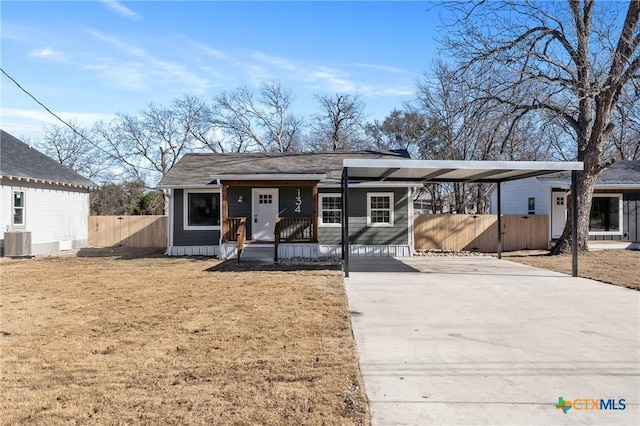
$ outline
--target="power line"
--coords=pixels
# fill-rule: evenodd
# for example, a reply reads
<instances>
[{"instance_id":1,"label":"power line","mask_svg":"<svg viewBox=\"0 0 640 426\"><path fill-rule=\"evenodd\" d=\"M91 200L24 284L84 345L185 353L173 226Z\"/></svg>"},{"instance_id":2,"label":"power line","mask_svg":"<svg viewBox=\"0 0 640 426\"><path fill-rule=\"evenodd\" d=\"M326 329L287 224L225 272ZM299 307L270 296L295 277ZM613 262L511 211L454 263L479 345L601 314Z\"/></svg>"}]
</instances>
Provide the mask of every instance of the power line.
<instances>
[{"instance_id":1,"label":"power line","mask_svg":"<svg viewBox=\"0 0 640 426\"><path fill-rule=\"evenodd\" d=\"M3 69L0 66L0 71L8 78L21 90L31 98L38 104L43 108L50 114L70 129L84 140L85 140L95 147L101 149L100 147L74 128L73 126L64 120L51 110L28 91L24 88L12 77Z\"/></svg>"},{"instance_id":2,"label":"power line","mask_svg":"<svg viewBox=\"0 0 640 426\"><path fill-rule=\"evenodd\" d=\"M50 114L84 140L100 151L115 159L122 161L131 166L136 170L138 169L143 170L154 171L154 169L132 165L121 157L115 155L106 150L98 144L89 139L77 130L74 127L51 110L28 91L24 88L12 77L3 69L0 66L0 71L20 89Z\"/></svg>"}]
</instances>

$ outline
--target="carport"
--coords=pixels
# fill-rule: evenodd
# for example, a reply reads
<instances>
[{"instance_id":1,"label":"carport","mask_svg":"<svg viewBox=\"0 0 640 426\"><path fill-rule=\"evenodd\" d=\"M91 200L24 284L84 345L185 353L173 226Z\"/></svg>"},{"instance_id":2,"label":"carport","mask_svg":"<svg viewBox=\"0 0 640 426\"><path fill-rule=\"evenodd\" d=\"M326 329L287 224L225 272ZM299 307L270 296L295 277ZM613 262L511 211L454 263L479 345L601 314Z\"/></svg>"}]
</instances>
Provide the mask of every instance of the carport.
<instances>
[{"instance_id":1,"label":"carport","mask_svg":"<svg viewBox=\"0 0 640 426\"><path fill-rule=\"evenodd\" d=\"M350 260L349 209L349 185L353 183L368 182L399 182L432 183L454 182L465 183L495 183L497 187L498 246L497 248L498 258L501 258L502 248L501 199L501 183L513 180L545 175L562 171L572 171L571 191L576 185L577 171L583 170L583 162L499 161L466 161L444 160L386 160L344 159L341 183L342 191L342 207L345 219L342 223L342 250L344 261L344 277L349 277ZM577 235L577 198L572 196L572 235ZM575 278L578 273L577 246L572 243L572 273Z\"/></svg>"}]
</instances>

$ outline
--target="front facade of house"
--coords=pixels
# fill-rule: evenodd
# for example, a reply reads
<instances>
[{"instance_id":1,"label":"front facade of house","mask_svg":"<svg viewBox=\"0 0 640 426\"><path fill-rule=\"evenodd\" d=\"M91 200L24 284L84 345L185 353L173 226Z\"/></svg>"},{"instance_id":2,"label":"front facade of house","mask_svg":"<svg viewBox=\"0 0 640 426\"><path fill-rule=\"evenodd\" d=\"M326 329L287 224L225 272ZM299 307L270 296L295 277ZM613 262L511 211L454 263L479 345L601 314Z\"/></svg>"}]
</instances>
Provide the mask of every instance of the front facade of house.
<instances>
[{"instance_id":1,"label":"front facade of house","mask_svg":"<svg viewBox=\"0 0 640 426\"><path fill-rule=\"evenodd\" d=\"M602 173L595 186L590 214L589 239L593 241L602 240L612 240L636 242L640 241L640 161L618 161ZM566 222L570 200L570 176L565 173L530 178L502 184L502 213L520 215L545 214L550 216L549 234L553 240L561 236ZM490 194L491 213L496 213L497 193L493 187Z\"/></svg>"},{"instance_id":2,"label":"front facade of house","mask_svg":"<svg viewBox=\"0 0 640 426\"><path fill-rule=\"evenodd\" d=\"M341 255L342 233L342 199L340 177L343 158L408 158L406 151L388 152L321 153L289 153L187 154L157 185L169 194L169 212L168 255L204 255L231 258L236 256L239 236L251 243L271 246L277 241L279 258L310 258ZM350 186L349 197L350 254L356 256L410 256L413 249L411 222L413 185L389 184L383 182L372 184L355 182Z\"/></svg>"},{"instance_id":3,"label":"front facade of house","mask_svg":"<svg viewBox=\"0 0 640 426\"><path fill-rule=\"evenodd\" d=\"M20 255L34 255L68 249L82 248L88 246L89 193L93 183L56 162L2 130L1 136L0 207L0 224L3 228L0 234L0 245L3 257L5 253L5 242L28 234L30 242L28 252Z\"/></svg>"}]
</instances>

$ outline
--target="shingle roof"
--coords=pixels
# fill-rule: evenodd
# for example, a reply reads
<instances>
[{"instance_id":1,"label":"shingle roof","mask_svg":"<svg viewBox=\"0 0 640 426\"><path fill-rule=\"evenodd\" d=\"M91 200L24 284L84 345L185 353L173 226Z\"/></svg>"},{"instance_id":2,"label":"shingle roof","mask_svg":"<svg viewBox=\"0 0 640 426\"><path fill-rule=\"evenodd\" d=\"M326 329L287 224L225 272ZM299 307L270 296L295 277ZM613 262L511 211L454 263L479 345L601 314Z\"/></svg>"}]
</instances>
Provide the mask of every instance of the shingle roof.
<instances>
[{"instance_id":1,"label":"shingle roof","mask_svg":"<svg viewBox=\"0 0 640 426\"><path fill-rule=\"evenodd\" d=\"M313 152L262 153L193 153L184 155L178 162L160 181L157 186L164 187L207 185L213 181L212 175L264 175L327 174L327 178L323 179L321 183L338 183L341 177L343 160L347 158L388 159L411 159L406 150L392 150L394 151Z\"/></svg>"},{"instance_id":2,"label":"shingle roof","mask_svg":"<svg viewBox=\"0 0 640 426\"><path fill-rule=\"evenodd\" d=\"M615 162L603 171L596 182L596 185L640 185L640 161L622 160ZM570 181L571 177L570 172L559 172L536 178L542 182L565 181Z\"/></svg>"},{"instance_id":3,"label":"shingle roof","mask_svg":"<svg viewBox=\"0 0 640 426\"><path fill-rule=\"evenodd\" d=\"M85 178L72 170L64 166L16 138L3 130L0 130L0 176L5 177L35 179L60 184L65 184L87 187L96 186L90 180Z\"/></svg>"}]
</instances>

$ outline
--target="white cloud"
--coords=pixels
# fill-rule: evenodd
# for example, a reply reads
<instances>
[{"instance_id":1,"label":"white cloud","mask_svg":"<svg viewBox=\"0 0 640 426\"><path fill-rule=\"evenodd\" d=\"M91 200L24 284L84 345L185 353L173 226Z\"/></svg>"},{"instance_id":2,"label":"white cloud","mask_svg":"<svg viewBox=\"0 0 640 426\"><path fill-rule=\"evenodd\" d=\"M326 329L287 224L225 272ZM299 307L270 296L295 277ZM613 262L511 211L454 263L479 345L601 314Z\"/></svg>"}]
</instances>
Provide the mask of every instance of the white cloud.
<instances>
[{"instance_id":1,"label":"white cloud","mask_svg":"<svg viewBox=\"0 0 640 426\"><path fill-rule=\"evenodd\" d=\"M278 57L259 52L251 52L250 57L262 63L262 65L244 65L252 81L262 81L271 74L284 75L293 80L304 83L308 87L315 90L333 92L357 93L373 97L385 97L406 96L414 94L413 86L393 86L382 78L378 79L379 83L370 79L354 78L353 73L346 69L310 63L298 62L292 59ZM351 68L364 68L382 72L403 75L409 73L397 68L371 64L357 63ZM270 72L273 67L278 71Z\"/></svg>"},{"instance_id":2,"label":"white cloud","mask_svg":"<svg viewBox=\"0 0 640 426\"><path fill-rule=\"evenodd\" d=\"M265 54L260 52L254 52L253 55L254 58L267 63L275 66L280 69L290 71L297 72L298 66L294 64L294 62L290 60Z\"/></svg>"},{"instance_id":3,"label":"white cloud","mask_svg":"<svg viewBox=\"0 0 640 426\"><path fill-rule=\"evenodd\" d=\"M96 59L93 63L86 66L87 69L99 70L105 77L113 83L129 89L138 90L147 90L151 88L168 84L178 88L182 91L189 91L197 93L201 93L213 86L207 79L203 78L192 72L185 65L159 59L147 51L132 44L93 30L91 34L98 39L116 48L119 53L125 53L134 58L110 58L104 57Z\"/></svg>"},{"instance_id":4,"label":"white cloud","mask_svg":"<svg viewBox=\"0 0 640 426\"><path fill-rule=\"evenodd\" d=\"M0 114L2 121L2 129L16 137L28 139L36 139L42 136L43 125L64 125L52 115L42 109L30 109L8 108L0 107ZM66 121L75 120L78 124L90 127L98 121L109 121L115 116L112 114L62 111L55 113L61 118Z\"/></svg>"},{"instance_id":5,"label":"white cloud","mask_svg":"<svg viewBox=\"0 0 640 426\"><path fill-rule=\"evenodd\" d=\"M27 120L38 121L44 124L58 123L63 124L58 120L45 110L10 108L1 107L0 109L3 120L3 124L12 120ZM115 116L113 114L99 113L73 112L67 111L55 112L59 117L66 121L75 120L79 123L88 123L92 124L97 121L102 121L109 120Z\"/></svg>"},{"instance_id":6,"label":"white cloud","mask_svg":"<svg viewBox=\"0 0 640 426\"><path fill-rule=\"evenodd\" d=\"M224 53L219 50L212 48L211 47L201 43L193 42L192 42L197 48L207 55L218 59L228 59L228 56Z\"/></svg>"},{"instance_id":7,"label":"white cloud","mask_svg":"<svg viewBox=\"0 0 640 426\"><path fill-rule=\"evenodd\" d=\"M46 59L59 62L69 62L70 58L68 54L57 50L52 48L47 47L47 48L36 49L31 51L30 56L42 59Z\"/></svg>"},{"instance_id":8,"label":"white cloud","mask_svg":"<svg viewBox=\"0 0 640 426\"><path fill-rule=\"evenodd\" d=\"M126 18L130 19L134 21L141 19L140 15L130 9L122 4L118 1L114 0L101 0L101 3L108 9Z\"/></svg>"},{"instance_id":9,"label":"white cloud","mask_svg":"<svg viewBox=\"0 0 640 426\"><path fill-rule=\"evenodd\" d=\"M411 96L415 94L415 89L413 88L399 86L401 87L388 87L377 89L372 89L367 95L374 97L402 97Z\"/></svg>"},{"instance_id":10,"label":"white cloud","mask_svg":"<svg viewBox=\"0 0 640 426\"><path fill-rule=\"evenodd\" d=\"M399 68L389 66L373 64L361 63L357 63L353 65L356 67L370 69L389 73L400 74L409 74L408 72Z\"/></svg>"}]
</instances>

